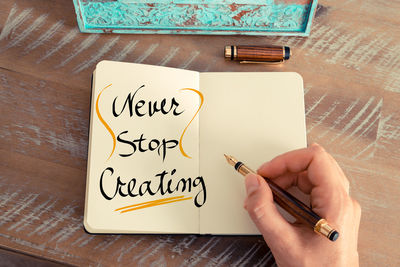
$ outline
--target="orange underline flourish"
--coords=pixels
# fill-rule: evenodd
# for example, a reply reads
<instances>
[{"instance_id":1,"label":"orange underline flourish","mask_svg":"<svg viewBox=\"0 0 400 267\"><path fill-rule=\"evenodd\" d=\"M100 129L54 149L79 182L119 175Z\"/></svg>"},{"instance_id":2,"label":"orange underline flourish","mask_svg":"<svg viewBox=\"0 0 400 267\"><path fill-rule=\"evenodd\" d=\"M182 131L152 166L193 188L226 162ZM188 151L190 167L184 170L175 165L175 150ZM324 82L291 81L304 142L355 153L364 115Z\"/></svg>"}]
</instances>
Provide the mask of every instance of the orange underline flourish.
<instances>
[{"instance_id":1,"label":"orange underline flourish","mask_svg":"<svg viewBox=\"0 0 400 267\"><path fill-rule=\"evenodd\" d=\"M111 157L115 149L116 145L116 138L114 133L110 127L105 121L101 115L99 110L99 106L98 105L101 94L103 93L105 89L111 86L112 84L107 85L109 86L104 87L100 93L99 94L96 101L96 112L98 117L102 124L103 124L110 134L112 138L113 142L113 147L112 151L107 160L109 160Z\"/></svg>"},{"instance_id":2,"label":"orange underline flourish","mask_svg":"<svg viewBox=\"0 0 400 267\"><path fill-rule=\"evenodd\" d=\"M121 214L124 213L140 209L152 207L171 203L181 201L192 199L192 197L176 196L178 197L172 197L150 201L145 202L131 205L122 207L114 210L115 211L120 211Z\"/></svg>"},{"instance_id":3,"label":"orange underline flourish","mask_svg":"<svg viewBox=\"0 0 400 267\"><path fill-rule=\"evenodd\" d=\"M185 90L192 91L198 94L200 98L201 101L198 109L191 120L190 121L183 131L179 141L179 148L183 156L188 157L186 158L191 158L183 149L182 140L185 133L191 123L197 115L199 112L202 106L204 101L204 97L202 93L199 91L195 89L191 88L184 88L180 90L182 91Z\"/></svg>"}]
</instances>

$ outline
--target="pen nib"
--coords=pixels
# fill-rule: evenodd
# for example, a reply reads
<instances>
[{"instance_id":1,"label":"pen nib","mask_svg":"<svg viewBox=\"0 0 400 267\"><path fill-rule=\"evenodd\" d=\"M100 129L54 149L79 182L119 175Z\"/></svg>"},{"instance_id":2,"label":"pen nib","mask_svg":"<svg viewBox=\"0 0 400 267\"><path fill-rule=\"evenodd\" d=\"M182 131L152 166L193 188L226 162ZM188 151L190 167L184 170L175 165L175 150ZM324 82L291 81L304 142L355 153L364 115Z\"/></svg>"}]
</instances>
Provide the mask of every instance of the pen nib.
<instances>
[{"instance_id":1,"label":"pen nib","mask_svg":"<svg viewBox=\"0 0 400 267\"><path fill-rule=\"evenodd\" d=\"M237 160L232 157L233 156L229 156L225 154L224 155L228 163L233 166L237 163Z\"/></svg>"},{"instance_id":2,"label":"pen nib","mask_svg":"<svg viewBox=\"0 0 400 267\"><path fill-rule=\"evenodd\" d=\"M229 162L230 158L228 155L224 154L225 157L228 162Z\"/></svg>"}]
</instances>

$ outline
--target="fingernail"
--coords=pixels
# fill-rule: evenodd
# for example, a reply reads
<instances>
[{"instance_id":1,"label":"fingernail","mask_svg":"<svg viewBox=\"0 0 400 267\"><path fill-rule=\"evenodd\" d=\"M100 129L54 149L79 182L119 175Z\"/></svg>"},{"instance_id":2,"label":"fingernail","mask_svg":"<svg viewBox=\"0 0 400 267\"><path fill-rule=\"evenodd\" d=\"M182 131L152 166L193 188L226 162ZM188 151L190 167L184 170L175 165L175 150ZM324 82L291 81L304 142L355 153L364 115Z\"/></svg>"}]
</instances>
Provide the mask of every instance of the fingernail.
<instances>
[{"instance_id":1,"label":"fingernail","mask_svg":"<svg viewBox=\"0 0 400 267\"><path fill-rule=\"evenodd\" d=\"M249 195L256 191L257 190L259 186L259 182L257 176L258 175L253 174L249 174L246 176L245 183L246 187L247 195Z\"/></svg>"},{"instance_id":2,"label":"fingernail","mask_svg":"<svg viewBox=\"0 0 400 267\"><path fill-rule=\"evenodd\" d=\"M312 143L310 146L310 148L316 150L325 151L325 150L322 146L317 143Z\"/></svg>"}]
</instances>

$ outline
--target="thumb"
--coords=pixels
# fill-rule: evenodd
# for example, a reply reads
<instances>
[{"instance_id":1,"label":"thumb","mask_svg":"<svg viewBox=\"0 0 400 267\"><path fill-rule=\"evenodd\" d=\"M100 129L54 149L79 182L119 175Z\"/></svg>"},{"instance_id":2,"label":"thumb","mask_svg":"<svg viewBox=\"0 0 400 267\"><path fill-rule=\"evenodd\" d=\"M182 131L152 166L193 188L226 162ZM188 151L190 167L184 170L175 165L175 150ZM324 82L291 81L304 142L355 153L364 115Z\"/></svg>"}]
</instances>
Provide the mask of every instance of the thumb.
<instances>
[{"instance_id":1,"label":"thumb","mask_svg":"<svg viewBox=\"0 0 400 267\"><path fill-rule=\"evenodd\" d=\"M293 245L297 238L294 227L284 219L277 209L273 201L273 196L270 188L265 180L261 176L254 174L248 174L245 180L247 195L245 202L245 208L248 212L251 218L263 236L265 240L272 249L272 246L293 246Z\"/></svg>"}]
</instances>

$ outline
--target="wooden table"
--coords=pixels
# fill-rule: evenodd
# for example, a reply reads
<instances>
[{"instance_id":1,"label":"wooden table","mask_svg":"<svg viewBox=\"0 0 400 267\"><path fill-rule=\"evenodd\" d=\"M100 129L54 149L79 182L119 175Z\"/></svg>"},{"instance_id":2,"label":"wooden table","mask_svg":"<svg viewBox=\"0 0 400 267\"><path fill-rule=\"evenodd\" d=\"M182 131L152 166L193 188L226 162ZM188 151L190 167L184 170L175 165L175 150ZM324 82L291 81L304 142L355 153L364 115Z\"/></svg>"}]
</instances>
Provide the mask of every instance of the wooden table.
<instances>
[{"instance_id":1,"label":"wooden table","mask_svg":"<svg viewBox=\"0 0 400 267\"><path fill-rule=\"evenodd\" d=\"M16 0L3 2L0 6L0 151L0 263L11 263L93 265L204 266L256 266L273 265L274 260L262 237L175 235L88 235L82 227L86 172L90 88L90 76L97 62L105 59L161 65L201 71L297 71L304 77L308 141L321 143L338 160L351 182L351 195L361 203L363 211L359 241L360 262L362 266L400 266L400 252L397 245L400 234L399 218L400 158L400 1L348 0L320 1L310 37L251 37L90 34L82 34L78 31L72 1L52 0ZM223 47L228 44L288 44L294 51L293 58L282 66L242 65L224 61L222 54Z\"/></svg>"}]
</instances>

